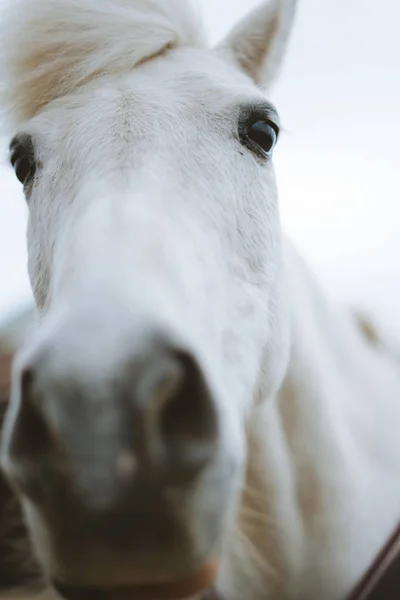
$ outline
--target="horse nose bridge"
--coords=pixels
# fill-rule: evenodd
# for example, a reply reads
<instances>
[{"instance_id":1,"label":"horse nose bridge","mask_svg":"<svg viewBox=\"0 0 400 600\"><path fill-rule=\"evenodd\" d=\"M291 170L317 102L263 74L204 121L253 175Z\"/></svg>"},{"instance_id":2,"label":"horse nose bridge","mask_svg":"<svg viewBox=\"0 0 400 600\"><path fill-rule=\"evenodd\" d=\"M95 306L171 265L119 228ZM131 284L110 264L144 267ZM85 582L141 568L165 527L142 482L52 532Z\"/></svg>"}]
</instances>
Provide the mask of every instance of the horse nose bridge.
<instances>
[{"instance_id":1,"label":"horse nose bridge","mask_svg":"<svg viewBox=\"0 0 400 600\"><path fill-rule=\"evenodd\" d=\"M165 332L149 335L139 345L127 346L119 361L109 361L108 370L103 363L100 372L87 363L90 349L76 338L71 346L71 331L67 341L60 334L21 363L19 378L19 407L15 414L8 449L11 464L18 475L20 487L41 497L49 478L53 477L60 489L79 490L89 508L113 508L134 494L137 486L161 487L189 482L212 460L217 436L217 417L215 400L198 360L193 352L179 346ZM80 334L75 330L73 337Z\"/></svg>"}]
</instances>

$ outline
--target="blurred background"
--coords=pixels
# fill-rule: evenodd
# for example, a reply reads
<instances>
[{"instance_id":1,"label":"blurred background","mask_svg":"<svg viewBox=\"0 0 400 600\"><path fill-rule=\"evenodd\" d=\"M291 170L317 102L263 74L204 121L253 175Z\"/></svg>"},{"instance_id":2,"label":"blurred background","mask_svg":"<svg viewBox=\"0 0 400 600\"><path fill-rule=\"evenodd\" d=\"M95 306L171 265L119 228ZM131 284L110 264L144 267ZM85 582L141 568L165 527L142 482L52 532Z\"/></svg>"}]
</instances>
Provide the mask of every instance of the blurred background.
<instances>
[{"instance_id":1,"label":"blurred background","mask_svg":"<svg viewBox=\"0 0 400 600\"><path fill-rule=\"evenodd\" d=\"M281 115L284 131L275 154L275 161L280 192L283 226L319 276L326 290L340 301L364 307L382 324L400 337L400 148L400 3L396 0L299 0L298 16L286 65L271 97ZM3 161L0 167L0 324L30 305L31 297L26 271L26 249L25 240L26 210L20 186L6 165L6 140L1 146ZM257 4L259 0L199 0L212 41L216 41L243 15Z\"/></svg>"}]
</instances>

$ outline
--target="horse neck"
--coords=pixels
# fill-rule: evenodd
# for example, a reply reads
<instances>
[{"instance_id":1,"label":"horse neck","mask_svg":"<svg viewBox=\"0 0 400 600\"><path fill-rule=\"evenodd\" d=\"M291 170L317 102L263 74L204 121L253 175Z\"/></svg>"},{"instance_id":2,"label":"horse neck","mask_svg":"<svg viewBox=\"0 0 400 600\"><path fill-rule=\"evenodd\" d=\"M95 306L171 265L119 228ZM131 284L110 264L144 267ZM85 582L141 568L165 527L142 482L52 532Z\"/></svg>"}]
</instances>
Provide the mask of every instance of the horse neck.
<instances>
[{"instance_id":1,"label":"horse neck","mask_svg":"<svg viewBox=\"0 0 400 600\"><path fill-rule=\"evenodd\" d=\"M236 589L244 582L253 587L259 585L261 598L266 598L266 590L270 590L272 598L343 599L368 566L396 523L400 501L400 484L398 477L400 446L396 423L400 422L400 378L396 365L366 339L352 317L332 307L297 254L288 246L285 251L291 309L292 343L291 357L284 383L278 395L255 407L248 429L248 460L245 484L228 560ZM382 511L381 493L392 495Z\"/></svg>"}]
</instances>

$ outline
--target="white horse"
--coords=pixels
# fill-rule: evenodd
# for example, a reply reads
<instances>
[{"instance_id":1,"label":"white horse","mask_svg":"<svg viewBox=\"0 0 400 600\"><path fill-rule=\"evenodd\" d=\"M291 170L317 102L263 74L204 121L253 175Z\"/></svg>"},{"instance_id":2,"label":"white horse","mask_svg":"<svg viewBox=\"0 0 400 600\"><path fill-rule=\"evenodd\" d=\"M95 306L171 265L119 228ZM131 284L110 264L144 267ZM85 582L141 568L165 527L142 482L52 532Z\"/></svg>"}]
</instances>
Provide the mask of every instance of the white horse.
<instances>
[{"instance_id":1,"label":"white horse","mask_svg":"<svg viewBox=\"0 0 400 600\"><path fill-rule=\"evenodd\" d=\"M395 527L400 514L400 370L388 354L369 343L352 317L336 309L322 294L312 274L281 233L272 156L279 134L279 117L265 92L275 79L293 21L294 0L266 0L216 48L207 47L194 11L186 0L13 0L1 20L2 105L5 122L12 128L11 161L24 188L29 210L28 240L29 272L39 315L38 326L14 365L12 398L3 435L2 466L19 496L36 552L47 579L68 597L89 591L128 589L133 600L146 588L203 573L203 588L214 579L214 592L225 600L344 600Z\"/></svg>"}]
</instances>

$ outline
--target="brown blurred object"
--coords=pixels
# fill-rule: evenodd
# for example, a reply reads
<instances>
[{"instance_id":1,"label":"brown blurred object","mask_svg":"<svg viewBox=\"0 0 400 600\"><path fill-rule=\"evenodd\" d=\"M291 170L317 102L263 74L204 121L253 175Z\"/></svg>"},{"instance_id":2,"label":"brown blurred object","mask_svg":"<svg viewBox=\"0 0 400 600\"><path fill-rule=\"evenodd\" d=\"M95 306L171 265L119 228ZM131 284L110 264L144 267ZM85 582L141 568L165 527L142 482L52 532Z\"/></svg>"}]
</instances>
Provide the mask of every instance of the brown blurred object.
<instances>
[{"instance_id":1,"label":"brown blurred object","mask_svg":"<svg viewBox=\"0 0 400 600\"><path fill-rule=\"evenodd\" d=\"M18 587L26 587L36 591L40 586L40 572L33 559L33 554L18 502L14 494L0 471L0 593ZM12 346L13 346L8 330L6 336L0 331L0 433L9 401L11 380L11 369L13 357Z\"/></svg>"},{"instance_id":2,"label":"brown blurred object","mask_svg":"<svg viewBox=\"0 0 400 600\"><path fill-rule=\"evenodd\" d=\"M0 354L0 400L2 404L8 401L11 373L12 355L7 353L8 354Z\"/></svg>"}]
</instances>

